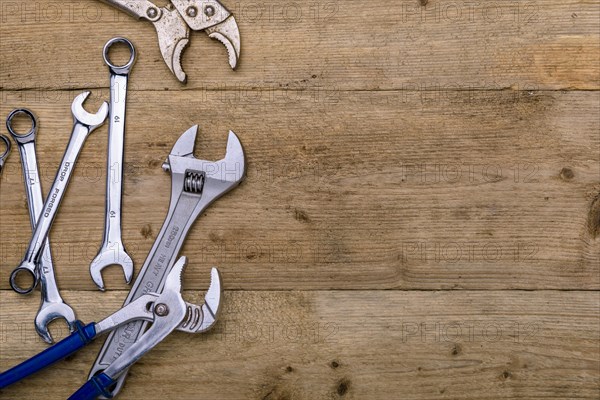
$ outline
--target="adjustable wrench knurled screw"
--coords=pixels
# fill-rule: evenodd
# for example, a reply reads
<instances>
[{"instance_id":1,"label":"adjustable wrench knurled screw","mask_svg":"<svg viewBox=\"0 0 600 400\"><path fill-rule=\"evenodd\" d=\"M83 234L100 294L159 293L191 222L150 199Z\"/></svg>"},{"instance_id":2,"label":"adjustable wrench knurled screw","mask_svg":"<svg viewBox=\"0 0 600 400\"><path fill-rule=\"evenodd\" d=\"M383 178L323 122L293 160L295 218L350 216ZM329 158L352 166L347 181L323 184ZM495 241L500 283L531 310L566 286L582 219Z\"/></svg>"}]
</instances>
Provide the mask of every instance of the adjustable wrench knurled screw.
<instances>
[{"instance_id":1,"label":"adjustable wrench knurled screw","mask_svg":"<svg viewBox=\"0 0 600 400\"><path fill-rule=\"evenodd\" d=\"M91 92L84 92L74 99L71 109L74 120L71 136L56 175L55 179L46 199L41 213L24 257L19 266L10 275L10 285L16 292L24 294L29 293L35 288L39 280L39 275L36 266L42 255L43 246L48 236L57 211L63 198L80 152L89 134L104 123L108 112L108 104L104 102L96 114L89 114L82 105ZM19 273L27 272L33 281L30 287L22 289L16 281Z\"/></svg>"},{"instance_id":2,"label":"adjustable wrench knurled screw","mask_svg":"<svg viewBox=\"0 0 600 400\"><path fill-rule=\"evenodd\" d=\"M37 160L36 151L37 120L34 114L28 109L16 109L9 114L6 120L7 129L15 141L20 153L24 181L32 229L35 229L36 225L44 204ZM37 267L40 281L41 301L39 309L35 319L35 327L38 334L49 344L54 343L48 327L53 320L60 318L65 320L71 332L75 327L76 316L72 308L64 302L59 292L55 276L49 239L46 239L43 248L43 252ZM23 115L31 120L31 129L25 133L18 133L13 129L12 122L17 115Z\"/></svg>"},{"instance_id":3,"label":"adjustable wrench knurled screw","mask_svg":"<svg viewBox=\"0 0 600 400\"><path fill-rule=\"evenodd\" d=\"M101 271L111 265L120 265L124 272L126 282L130 284L133 274L133 261L126 251L122 242L121 217L124 149L127 86L129 73L135 61L135 49L132 43L124 38L117 37L108 41L104 47L103 52L104 60L110 71L110 98L108 140L107 174L105 219L103 240L99 251L90 266L90 272L92 279L101 291L105 289ZM130 59L124 66L117 66L112 63L108 55L109 50L115 43L124 43L130 49Z\"/></svg>"}]
</instances>

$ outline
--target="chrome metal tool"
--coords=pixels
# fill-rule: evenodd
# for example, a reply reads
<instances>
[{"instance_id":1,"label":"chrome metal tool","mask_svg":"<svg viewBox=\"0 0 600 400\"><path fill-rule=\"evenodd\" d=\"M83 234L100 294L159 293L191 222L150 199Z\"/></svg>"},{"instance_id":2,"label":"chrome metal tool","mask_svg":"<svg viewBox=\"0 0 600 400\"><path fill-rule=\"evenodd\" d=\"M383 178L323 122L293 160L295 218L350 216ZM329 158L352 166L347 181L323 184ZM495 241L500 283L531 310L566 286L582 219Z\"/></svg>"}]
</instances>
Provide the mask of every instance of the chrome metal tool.
<instances>
[{"instance_id":1,"label":"chrome metal tool","mask_svg":"<svg viewBox=\"0 0 600 400\"><path fill-rule=\"evenodd\" d=\"M237 136L230 130L225 158L215 162L196 159L193 155L198 126L193 126L178 139L163 166L164 171L170 171L172 179L171 198L168 214L155 242L124 303L126 305L138 299L150 290L161 289L175 262L189 230L199 215L213 202L240 184L245 174L245 158L242 146ZM138 340L145 329L146 323L142 321L135 321L112 332L106 340L90 373L90 378L107 368ZM118 379L112 395L116 394L123 385L126 376L124 372ZM216 306L207 298L207 308L214 310ZM211 313L204 312L204 317L208 319Z\"/></svg>"},{"instance_id":2,"label":"chrome metal tool","mask_svg":"<svg viewBox=\"0 0 600 400\"><path fill-rule=\"evenodd\" d=\"M44 204L36 152L36 140L38 125L35 115L29 109L15 109L8 116L6 120L7 129L15 141L20 153L24 181L32 229L34 229L42 212ZM76 316L74 311L61 297L56 280L49 239L46 238L39 261L36 266L40 281L41 301L39 309L35 319L35 328L38 334L48 343L54 343L48 328L49 323L57 319L63 319L67 324L71 333L75 327ZM22 134L15 131L12 125L13 118L21 114L31 120L31 127L29 131Z\"/></svg>"},{"instance_id":3,"label":"chrome metal tool","mask_svg":"<svg viewBox=\"0 0 600 400\"><path fill-rule=\"evenodd\" d=\"M72 134L60 164L53 184L46 199L25 255L19 266L10 275L10 286L18 293L30 293L37 285L40 276L35 265L39 263L43 248L60 204L65 193L77 160L85 141L90 133L103 124L108 113L108 104L104 102L96 114L89 114L82 105L91 92L84 92L74 99L71 109L74 120ZM24 272L29 273L32 282L29 287L23 288L17 283L17 276Z\"/></svg>"},{"instance_id":4,"label":"chrome metal tool","mask_svg":"<svg viewBox=\"0 0 600 400\"><path fill-rule=\"evenodd\" d=\"M138 19L142 19L151 22L157 31L159 46L164 60L171 72L182 82L186 82L186 75L183 71L181 64L181 56L189 41L190 29L197 31L205 31L209 37L220 41L227 48L231 68L236 68L240 54L240 36L238 26L233 15L226 7L217 0L171 0L165 7L159 7L148 0L100 0L121 10Z\"/></svg>"},{"instance_id":5,"label":"chrome metal tool","mask_svg":"<svg viewBox=\"0 0 600 400\"><path fill-rule=\"evenodd\" d=\"M10 153L11 149L11 145L10 141L6 136L2 135L0 135L0 141L2 141L3 142L5 147L2 153L0 153L0 175L1 175L5 162L5 161Z\"/></svg>"},{"instance_id":6,"label":"chrome metal tool","mask_svg":"<svg viewBox=\"0 0 600 400\"><path fill-rule=\"evenodd\" d=\"M123 326L128 326L137 321L151 323L149 329L144 332L136 343L124 350L122 354L98 374L92 377L68 399L75 400L92 400L100 396L111 396L110 389L127 369L158 344L174 330L178 330L190 333L204 332L214 325L220 309L222 286L217 268L211 270L211 283L205 298L205 304L198 306L184 301L182 297L182 274L187 262L186 257L181 257L166 277L163 287L159 290L148 292L98 323L93 322L84 326L80 321L76 321L76 330L70 336L35 356L0 375L0 390L76 352L101 335Z\"/></svg>"},{"instance_id":7,"label":"chrome metal tool","mask_svg":"<svg viewBox=\"0 0 600 400\"><path fill-rule=\"evenodd\" d=\"M125 38L117 37L108 41L104 47L103 52L104 60L110 71L110 90L107 168L105 219L103 239L100 249L90 266L90 273L93 280L100 290L106 289L101 274L103 269L111 265L120 265L124 272L126 282L130 283L134 271L133 262L122 243L121 216L124 152L126 104L128 77L135 60L136 53L133 44ZM117 43L123 43L128 46L130 53L130 59L125 65L117 66L112 63L108 55L109 48Z\"/></svg>"}]
</instances>

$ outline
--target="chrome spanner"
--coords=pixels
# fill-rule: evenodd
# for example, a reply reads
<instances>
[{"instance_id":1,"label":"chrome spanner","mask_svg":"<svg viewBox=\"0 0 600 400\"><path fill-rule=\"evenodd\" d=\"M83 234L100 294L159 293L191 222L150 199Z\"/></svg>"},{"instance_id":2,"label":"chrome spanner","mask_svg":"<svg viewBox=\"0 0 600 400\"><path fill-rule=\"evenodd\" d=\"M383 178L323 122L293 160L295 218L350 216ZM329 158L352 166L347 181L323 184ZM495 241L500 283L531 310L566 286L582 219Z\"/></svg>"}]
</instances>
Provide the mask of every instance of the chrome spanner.
<instances>
[{"instance_id":1,"label":"chrome spanner","mask_svg":"<svg viewBox=\"0 0 600 400\"><path fill-rule=\"evenodd\" d=\"M15 141L19 150L32 229L35 229L39 217L43 208L43 198L36 153L37 118L29 109L15 109L8 116L6 120L6 128ZM59 292L55 276L49 239L47 238L43 247L43 252L37 268L40 277L41 303L35 319L35 328L38 334L49 344L54 342L48 328L50 322L60 318L65 320L71 332L75 329L76 316L74 310L64 302ZM13 118L22 114L31 120L31 127L29 131L22 134L15 131L12 125Z\"/></svg>"},{"instance_id":2,"label":"chrome spanner","mask_svg":"<svg viewBox=\"0 0 600 400\"><path fill-rule=\"evenodd\" d=\"M5 150L1 153L0 154L0 173L1 175L4 165L6 159L10 153L11 149L11 144L9 140L6 136L2 135L0 135L0 141L2 141L3 142L5 146Z\"/></svg>"},{"instance_id":3,"label":"chrome spanner","mask_svg":"<svg viewBox=\"0 0 600 400\"><path fill-rule=\"evenodd\" d=\"M84 92L74 99L71 109L74 120L72 134L58 169L55 179L46 199L35 229L23 259L20 264L10 275L10 285L16 292L24 294L29 293L35 288L39 280L40 275L36 267L42 254L43 245L48 237L51 226L66 190L78 157L86 139L91 132L103 124L108 113L108 104L104 102L96 114L89 114L82 105L91 92ZM27 272L33 281L29 288L21 288L17 282L17 276L23 272Z\"/></svg>"},{"instance_id":4,"label":"chrome spanner","mask_svg":"<svg viewBox=\"0 0 600 400\"><path fill-rule=\"evenodd\" d=\"M121 223L121 209L123 174L126 98L129 73L135 61L135 49L132 43L125 38L117 37L108 41L104 47L103 52L104 60L110 71L110 94L108 144L106 198L104 233L100 249L90 266L90 274L95 284L103 291L105 288L101 272L105 268L111 265L120 265L124 272L126 282L130 283L133 276L133 261L126 251L122 242ZM108 55L110 47L117 43L123 43L127 45L130 51L130 59L124 66L117 66L112 63Z\"/></svg>"},{"instance_id":5,"label":"chrome spanner","mask_svg":"<svg viewBox=\"0 0 600 400\"><path fill-rule=\"evenodd\" d=\"M172 183L171 198L168 214L154 244L125 301L124 306L149 292L163 289L165 279L172 268L189 230L196 219L211 204L220 197L240 184L245 174L245 158L242 146L237 136L230 130L225 158L215 162L196 159L193 155L198 126L193 126L179 138L163 166L164 171L171 171ZM106 340L90 372L90 378L106 369L122 354L137 341L144 332L147 322L133 321L112 332ZM207 310L203 309L205 320L201 329L205 330L214 323L215 316L211 310L218 310L218 300L207 301ZM117 394L127 377L124 372L117 380L113 395Z\"/></svg>"}]
</instances>

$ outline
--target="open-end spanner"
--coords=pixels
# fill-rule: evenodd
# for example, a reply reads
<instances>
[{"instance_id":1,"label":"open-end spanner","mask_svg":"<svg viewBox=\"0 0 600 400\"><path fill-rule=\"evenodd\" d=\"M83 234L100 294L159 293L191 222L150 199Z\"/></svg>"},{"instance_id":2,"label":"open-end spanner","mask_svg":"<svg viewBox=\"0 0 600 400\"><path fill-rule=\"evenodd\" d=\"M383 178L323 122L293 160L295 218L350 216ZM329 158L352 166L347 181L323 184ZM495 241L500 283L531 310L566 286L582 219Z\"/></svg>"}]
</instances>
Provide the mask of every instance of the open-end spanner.
<instances>
[{"instance_id":1,"label":"open-end spanner","mask_svg":"<svg viewBox=\"0 0 600 400\"><path fill-rule=\"evenodd\" d=\"M84 92L74 99L71 109L74 119L74 123L71 136L56 175L55 179L46 199L35 229L23 259L18 267L10 275L10 286L18 293L30 293L35 287L40 279L36 266L42 254L43 245L49 234L55 216L66 190L80 152L89 134L105 122L108 112L108 104L104 101L96 114L89 114L82 105L91 92ZM17 282L17 276L23 272L27 272L33 281L29 288L21 288Z\"/></svg>"},{"instance_id":2,"label":"open-end spanner","mask_svg":"<svg viewBox=\"0 0 600 400\"><path fill-rule=\"evenodd\" d=\"M1 175L4 165L6 159L10 153L11 149L11 145L10 141L6 136L2 135L0 135L0 141L4 142L5 148L1 154L0 152L0 175Z\"/></svg>"},{"instance_id":3,"label":"open-end spanner","mask_svg":"<svg viewBox=\"0 0 600 400\"><path fill-rule=\"evenodd\" d=\"M245 174L245 158L242 146L237 136L230 130L225 158L215 162L196 159L193 155L198 126L194 126L180 136L163 166L163 170L171 172L172 184L169 211L155 242L124 303L126 305L150 291L159 290L163 287L165 278L169 273L183 244L189 230L196 219L214 201L240 184ZM106 340L90 372L90 378L104 370L116 359L139 339L147 324L139 321L134 321L110 333ZM113 394L117 393L124 383L126 372L118 378ZM215 303L207 300L208 309L204 313L206 317L217 309Z\"/></svg>"},{"instance_id":4,"label":"open-end spanner","mask_svg":"<svg viewBox=\"0 0 600 400\"><path fill-rule=\"evenodd\" d=\"M9 114L6 120L7 129L15 141L19 150L32 229L35 229L39 217L43 208L43 198L36 153L37 118L29 109L16 109ZM70 331L74 331L76 318L75 313L71 307L65 303L60 295L56 281L49 239L46 238L37 268L40 280L41 300L40 307L35 319L35 328L38 334L48 343L54 343L48 328L50 322L60 318L64 319L68 325ZM26 133L20 134L14 130L12 124L13 118L22 114L31 120L31 129Z\"/></svg>"},{"instance_id":5,"label":"open-end spanner","mask_svg":"<svg viewBox=\"0 0 600 400\"><path fill-rule=\"evenodd\" d=\"M108 141L106 199L104 233L100 249L90 266L90 273L93 281L101 291L105 289L101 270L111 265L120 265L124 272L126 282L130 283L133 276L133 261L126 251L122 242L121 223L121 212L124 152L126 104L127 89L129 73L135 61L135 49L132 43L124 38L117 37L108 41L104 47L103 52L104 60L110 71L110 95ZM117 66L112 63L108 55L110 47L117 43L123 43L127 45L130 51L130 59L124 66Z\"/></svg>"}]
</instances>

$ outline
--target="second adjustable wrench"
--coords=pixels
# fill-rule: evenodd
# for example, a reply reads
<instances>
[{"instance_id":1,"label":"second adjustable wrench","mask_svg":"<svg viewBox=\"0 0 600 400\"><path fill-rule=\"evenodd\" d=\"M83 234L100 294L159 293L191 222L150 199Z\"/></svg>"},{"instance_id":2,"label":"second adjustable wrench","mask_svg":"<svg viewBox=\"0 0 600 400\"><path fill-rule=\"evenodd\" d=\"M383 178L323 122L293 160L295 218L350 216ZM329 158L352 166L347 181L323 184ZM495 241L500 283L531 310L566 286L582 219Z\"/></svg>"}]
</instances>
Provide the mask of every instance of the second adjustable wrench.
<instances>
[{"instance_id":1,"label":"second adjustable wrench","mask_svg":"<svg viewBox=\"0 0 600 400\"><path fill-rule=\"evenodd\" d=\"M78 157L89 134L104 123L108 112L108 104L104 102L96 114L89 114L82 105L91 92L84 92L74 99L71 109L74 119L74 123L71 136L56 175L55 179L46 199L35 229L23 259L20 264L10 275L10 286L18 293L30 293L36 286L39 280L39 273L36 266L40 259L45 241L48 237L50 229L69 182ZM32 282L28 288L22 288L17 282L17 276L22 272L26 272L30 275Z\"/></svg>"},{"instance_id":2,"label":"second adjustable wrench","mask_svg":"<svg viewBox=\"0 0 600 400\"><path fill-rule=\"evenodd\" d=\"M196 135L198 126L192 126L177 141L163 166L165 170L171 173L172 182L171 199L167 216L153 246L140 271L124 304L126 305L150 291L160 291L164 284L164 280L172 268L189 230L199 215L213 202L240 184L245 174L245 158L242 146L237 136L230 130L225 158L215 162L196 159L193 155ZM126 350L134 344L143 333L147 323L134 321L112 332L106 340L90 373L90 378L105 369ZM218 296L209 296L207 300L207 306L205 318L209 317L210 310L218 310ZM117 380L113 395L120 391L127 373L123 373ZM205 321L200 329L206 331L215 320L214 315Z\"/></svg>"},{"instance_id":3,"label":"second adjustable wrench","mask_svg":"<svg viewBox=\"0 0 600 400\"><path fill-rule=\"evenodd\" d=\"M9 114L6 120L6 128L16 142L20 155L32 230L35 229L39 217L43 208L43 198L36 153L37 119L31 111L26 109L16 109ZM54 320L60 318L65 319L71 333L75 327L76 316L72 308L64 302L59 292L55 277L49 239L46 239L38 266L41 290L41 301L39 310L35 320L35 328L38 334L49 344L54 343L47 326ZM18 115L24 115L31 120L31 128L27 133L21 134L14 131L12 124L12 120Z\"/></svg>"},{"instance_id":4,"label":"second adjustable wrench","mask_svg":"<svg viewBox=\"0 0 600 400\"><path fill-rule=\"evenodd\" d=\"M90 273L93 281L101 291L105 289L101 273L103 269L111 265L120 265L123 269L126 282L130 284L133 274L133 261L126 251L122 242L121 223L121 210L123 175L126 98L129 73L135 61L135 49L132 43L124 38L116 37L107 42L103 51L104 60L110 71L110 96L108 142L106 200L104 232L103 241L99 251L90 266ZM112 63L108 55L109 48L116 43L123 43L127 45L130 51L130 59L124 66L117 66Z\"/></svg>"}]
</instances>

